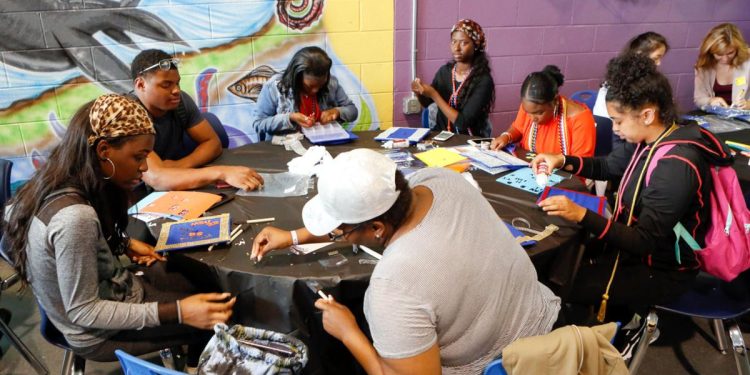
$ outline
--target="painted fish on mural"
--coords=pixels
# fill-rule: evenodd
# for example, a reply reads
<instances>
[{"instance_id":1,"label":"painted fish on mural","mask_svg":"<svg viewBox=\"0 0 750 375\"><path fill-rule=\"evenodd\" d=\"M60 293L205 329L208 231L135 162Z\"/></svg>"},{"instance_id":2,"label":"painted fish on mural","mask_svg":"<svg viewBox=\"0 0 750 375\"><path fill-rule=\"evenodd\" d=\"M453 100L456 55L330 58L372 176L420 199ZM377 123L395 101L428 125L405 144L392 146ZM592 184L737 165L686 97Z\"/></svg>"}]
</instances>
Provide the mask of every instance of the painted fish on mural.
<instances>
[{"instance_id":1,"label":"painted fish on mural","mask_svg":"<svg viewBox=\"0 0 750 375\"><path fill-rule=\"evenodd\" d=\"M114 1L110 0L88 0L76 3L65 0L40 0L32 2L25 0L3 0L3 8L24 10L29 7L41 6L46 9L67 10L58 12L41 12L42 25L55 25L45 30L43 41L45 49L40 50L39 17L17 17L18 13L4 12L0 14L0 24L5 25L0 32L0 51L15 51L4 55L5 64L26 70L37 72L58 72L77 68L90 79L115 92L125 92L131 89L129 65L121 61L95 38L95 34L100 33L121 44L136 46L135 42L124 31L128 31L141 37L164 42L173 42L183 45L187 45L163 20L153 14L133 7L138 6L139 0Z\"/></svg>"},{"instance_id":2,"label":"painted fish on mural","mask_svg":"<svg viewBox=\"0 0 750 375\"><path fill-rule=\"evenodd\" d=\"M236 96L249 99L255 103L260 94L263 84L278 72L268 65L262 65L257 67L237 81L227 87L227 90Z\"/></svg>"},{"instance_id":3,"label":"painted fish on mural","mask_svg":"<svg viewBox=\"0 0 750 375\"><path fill-rule=\"evenodd\" d=\"M277 14L280 22L292 29L301 30L308 27L314 22L319 19L323 12L324 0L277 0Z\"/></svg>"}]
</instances>

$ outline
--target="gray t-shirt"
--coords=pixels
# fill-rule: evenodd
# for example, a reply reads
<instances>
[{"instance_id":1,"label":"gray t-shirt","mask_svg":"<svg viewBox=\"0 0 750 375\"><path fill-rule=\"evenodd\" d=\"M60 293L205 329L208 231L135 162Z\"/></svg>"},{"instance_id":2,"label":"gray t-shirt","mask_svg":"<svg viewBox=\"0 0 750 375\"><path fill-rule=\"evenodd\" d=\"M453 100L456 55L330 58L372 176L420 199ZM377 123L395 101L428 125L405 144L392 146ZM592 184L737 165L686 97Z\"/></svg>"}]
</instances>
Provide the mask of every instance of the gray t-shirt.
<instances>
[{"instance_id":1,"label":"gray t-shirt","mask_svg":"<svg viewBox=\"0 0 750 375\"><path fill-rule=\"evenodd\" d=\"M452 170L429 168L416 172L410 179L410 186L425 186L431 190L434 198L431 208L420 224L390 244L373 272L365 298L364 308L376 349L382 357L395 359L411 357L424 352L437 342L439 349L443 374L477 374L509 344L518 338L548 333L558 316L561 301L547 288L538 282L536 272L528 256L513 237L481 193Z\"/></svg>"},{"instance_id":2,"label":"gray t-shirt","mask_svg":"<svg viewBox=\"0 0 750 375\"><path fill-rule=\"evenodd\" d=\"M157 302L142 303L144 291L140 281L121 265L118 259L112 254L100 228L100 223L95 210L76 194L67 194L49 200L45 205L58 206L40 210L41 214L34 217L30 226L26 251L29 280L34 293L55 327L62 332L71 346L85 348L101 343L121 329L138 329L160 325Z\"/></svg>"}]
</instances>

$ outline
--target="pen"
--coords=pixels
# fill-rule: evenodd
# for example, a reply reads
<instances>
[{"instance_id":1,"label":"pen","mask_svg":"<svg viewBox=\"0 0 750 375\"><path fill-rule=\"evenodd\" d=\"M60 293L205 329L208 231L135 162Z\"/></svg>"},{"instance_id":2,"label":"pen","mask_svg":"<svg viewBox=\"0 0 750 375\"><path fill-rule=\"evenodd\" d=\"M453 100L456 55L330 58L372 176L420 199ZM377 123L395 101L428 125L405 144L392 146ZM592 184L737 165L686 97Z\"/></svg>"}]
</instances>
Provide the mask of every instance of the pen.
<instances>
[{"instance_id":1,"label":"pen","mask_svg":"<svg viewBox=\"0 0 750 375\"><path fill-rule=\"evenodd\" d=\"M247 224L262 223L275 221L275 218L273 217L268 217L270 218L266 218L247 220L246 222Z\"/></svg>"}]
</instances>

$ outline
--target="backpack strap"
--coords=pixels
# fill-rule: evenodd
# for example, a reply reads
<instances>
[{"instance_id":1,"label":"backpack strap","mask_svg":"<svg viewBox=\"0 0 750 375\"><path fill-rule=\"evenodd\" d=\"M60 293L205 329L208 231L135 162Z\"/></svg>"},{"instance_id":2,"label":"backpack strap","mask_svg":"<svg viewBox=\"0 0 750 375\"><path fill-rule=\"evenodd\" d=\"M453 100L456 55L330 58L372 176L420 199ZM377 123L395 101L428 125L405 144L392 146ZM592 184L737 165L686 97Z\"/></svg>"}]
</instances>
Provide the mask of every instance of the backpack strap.
<instances>
[{"instance_id":1,"label":"backpack strap","mask_svg":"<svg viewBox=\"0 0 750 375\"><path fill-rule=\"evenodd\" d=\"M657 148L657 149L654 153L653 157L651 161L647 167L646 177L645 178L645 183L647 187L650 182L650 178L657 165L659 160L661 159L670 151L675 147L675 144L669 144Z\"/></svg>"},{"instance_id":2,"label":"backpack strap","mask_svg":"<svg viewBox=\"0 0 750 375\"><path fill-rule=\"evenodd\" d=\"M62 209L75 204L88 204L88 201L84 198L84 194L81 190L71 187L58 190L51 193L45 198L36 216L47 226L53 216Z\"/></svg>"}]
</instances>

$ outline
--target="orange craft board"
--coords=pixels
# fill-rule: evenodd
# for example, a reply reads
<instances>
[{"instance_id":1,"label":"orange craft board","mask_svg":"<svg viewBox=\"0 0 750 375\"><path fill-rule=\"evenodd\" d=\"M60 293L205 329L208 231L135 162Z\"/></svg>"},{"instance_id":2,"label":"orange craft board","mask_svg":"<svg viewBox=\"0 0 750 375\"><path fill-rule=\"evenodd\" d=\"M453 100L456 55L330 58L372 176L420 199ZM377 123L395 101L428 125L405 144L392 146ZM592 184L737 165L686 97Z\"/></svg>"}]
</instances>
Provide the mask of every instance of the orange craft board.
<instances>
[{"instance_id":1,"label":"orange craft board","mask_svg":"<svg viewBox=\"0 0 750 375\"><path fill-rule=\"evenodd\" d=\"M181 217L186 220L200 217L205 212L214 204L222 200L219 195L203 192L181 191L170 191L144 207L141 211L159 214L173 215Z\"/></svg>"}]
</instances>

